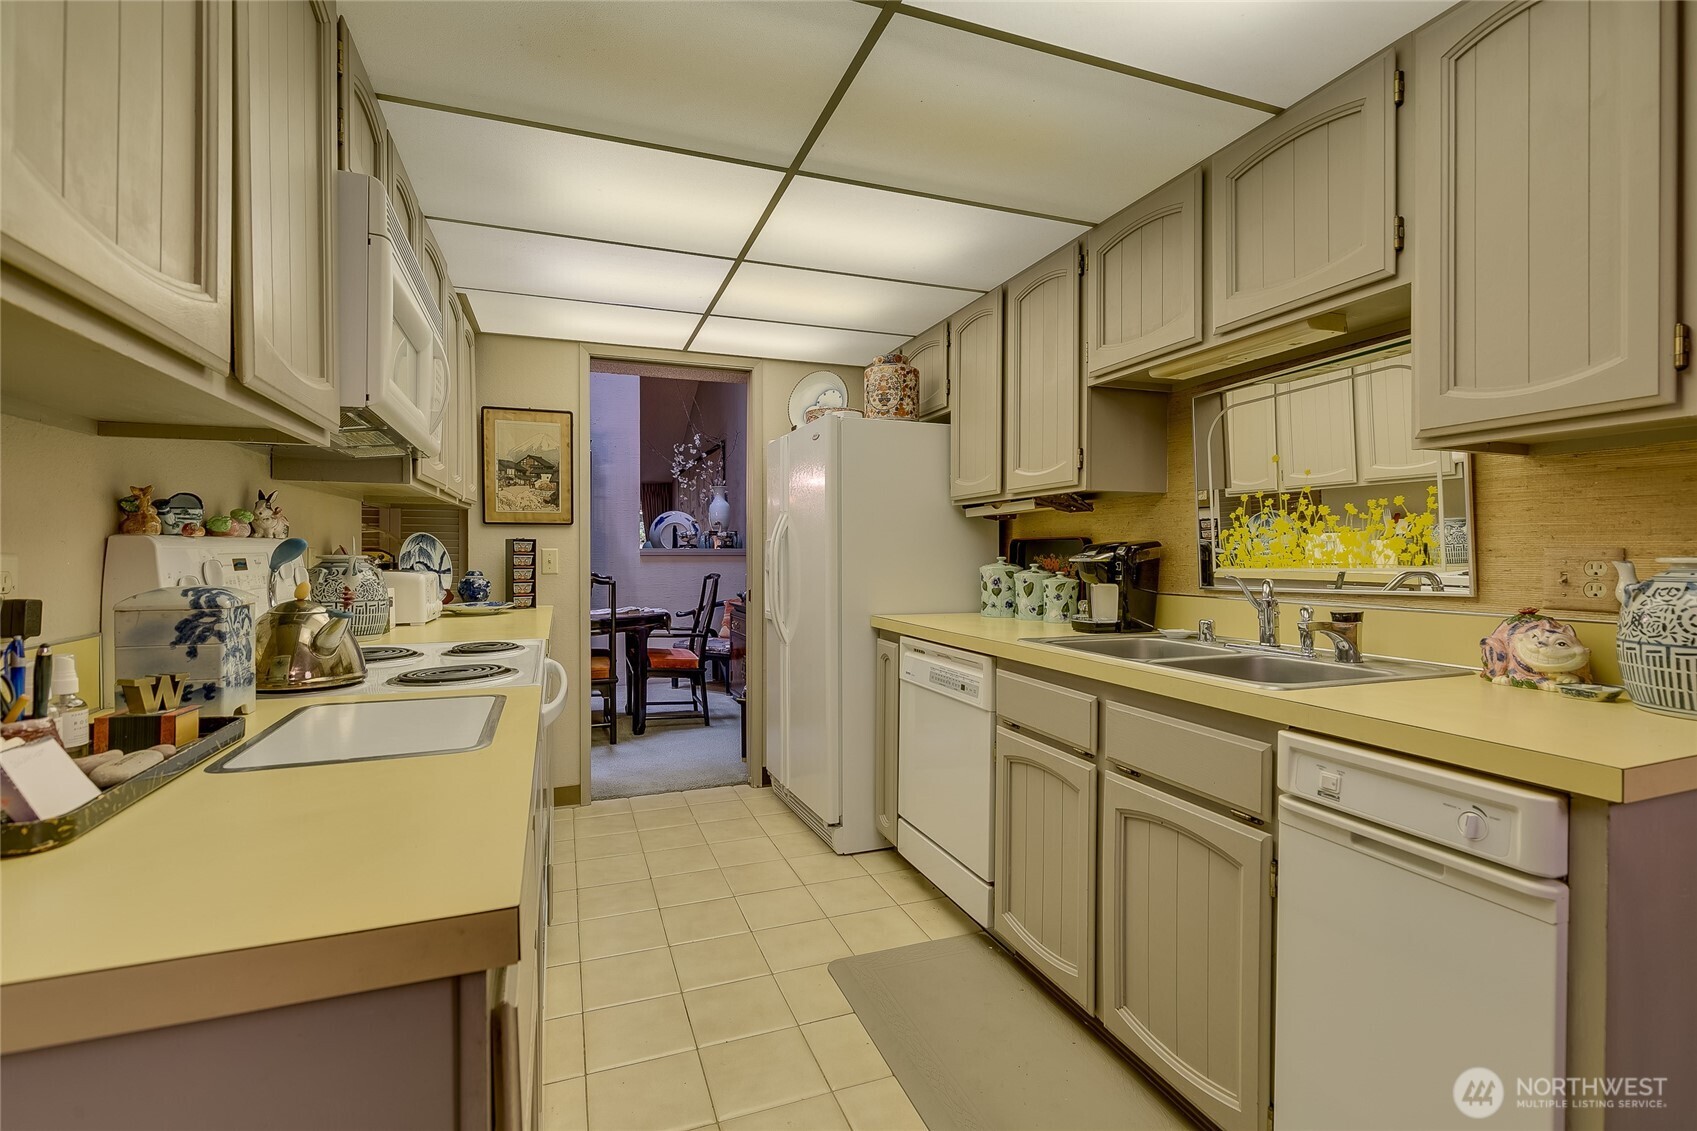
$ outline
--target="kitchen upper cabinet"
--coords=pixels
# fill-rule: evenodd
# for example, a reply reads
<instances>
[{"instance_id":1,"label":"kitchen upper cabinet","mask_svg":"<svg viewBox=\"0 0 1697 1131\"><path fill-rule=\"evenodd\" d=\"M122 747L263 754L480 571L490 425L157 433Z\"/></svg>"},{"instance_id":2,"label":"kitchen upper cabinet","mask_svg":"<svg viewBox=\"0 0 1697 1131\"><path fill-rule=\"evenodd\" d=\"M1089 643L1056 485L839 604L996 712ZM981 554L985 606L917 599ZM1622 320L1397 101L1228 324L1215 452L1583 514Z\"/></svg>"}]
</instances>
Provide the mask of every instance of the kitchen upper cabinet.
<instances>
[{"instance_id":1,"label":"kitchen upper cabinet","mask_svg":"<svg viewBox=\"0 0 1697 1131\"><path fill-rule=\"evenodd\" d=\"M301 416L327 428L336 428L341 410L334 355L335 284L333 200L336 30L334 17L323 4L306 0L256 0L237 5L234 13L236 145L236 255L240 310L236 323L236 375L240 381Z\"/></svg>"},{"instance_id":2,"label":"kitchen upper cabinet","mask_svg":"<svg viewBox=\"0 0 1697 1131\"><path fill-rule=\"evenodd\" d=\"M460 307L456 298L450 292L447 303L441 307L443 340L449 364L448 401L443 420L441 449L436 457L417 456L415 461L417 478L456 496L460 495L463 435L462 420L467 408L463 401L459 378ZM425 273L427 278L434 274L427 255Z\"/></svg>"},{"instance_id":3,"label":"kitchen upper cabinet","mask_svg":"<svg viewBox=\"0 0 1697 1131\"><path fill-rule=\"evenodd\" d=\"M460 485L461 498L474 505L478 497L483 475L478 443L481 408L478 393L475 356L475 336L469 315L462 309L456 372L456 390L463 408L460 418L461 440L459 449L462 467Z\"/></svg>"},{"instance_id":4,"label":"kitchen upper cabinet","mask_svg":"<svg viewBox=\"0 0 1697 1131\"><path fill-rule=\"evenodd\" d=\"M420 221L420 237L412 240L432 300L441 318L446 342L446 319L448 299L451 294L451 287L446 260L428 223Z\"/></svg>"},{"instance_id":5,"label":"kitchen upper cabinet","mask_svg":"<svg viewBox=\"0 0 1697 1131\"><path fill-rule=\"evenodd\" d=\"M921 419L931 419L950 412L949 341L949 322L945 320L907 342L900 350L919 372L918 414Z\"/></svg>"},{"instance_id":6,"label":"kitchen upper cabinet","mask_svg":"<svg viewBox=\"0 0 1697 1131\"><path fill-rule=\"evenodd\" d=\"M338 168L374 177L387 183L388 129L374 90L344 19L338 21L339 41L338 70L339 75L338 142L339 151Z\"/></svg>"},{"instance_id":7,"label":"kitchen upper cabinet","mask_svg":"<svg viewBox=\"0 0 1697 1131\"><path fill-rule=\"evenodd\" d=\"M424 214L416 193L391 137L386 142L387 162L386 184L391 205L395 210L407 235L408 243L416 253L424 239L425 225Z\"/></svg>"},{"instance_id":8,"label":"kitchen upper cabinet","mask_svg":"<svg viewBox=\"0 0 1697 1131\"><path fill-rule=\"evenodd\" d=\"M1094 378L1202 340L1202 172L1198 167L1134 204L1085 235L1084 318L1086 376Z\"/></svg>"},{"instance_id":9,"label":"kitchen upper cabinet","mask_svg":"<svg viewBox=\"0 0 1697 1131\"><path fill-rule=\"evenodd\" d=\"M1270 1083L1271 835L1149 787L1111 770L1102 775L1100 970L1098 1017L1113 1034L1224 1131L1260 1131L1267 1119Z\"/></svg>"},{"instance_id":10,"label":"kitchen upper cabinet","mask_svg":"<svg viewBox=\"0 0 1697 1131\"><path fill-rule=\"evenodd\" d=\"M1392 362L1380 363L1357 372L1354 379L1355 416L1360 479L1367 482L1433 478L1438 472L1438 452L1415 447L1413 437L1415 429L1412 414L1413 392L1413 372L1409 357ZM1446 464L1446 473L1450 473L1455 463L1453 455Z\"/></svg>"},{"instance_id":11,"label":"kitchen upper cabinet","mask_svg":"<svg viewBox=\"0 0 1697 1131\"><path fill-rule=\"evenodd\" d=\"M1217 333L1229 331L1396 274L1396 144L1395 53L1389 51L1340 78L1214 155L1209 164L1208 199L1211 230L1212 329Z\"/></svg>"},{"instance_id":12,"label":"kitchen upper cabinet","mask_svg":"<svg viewBox=\"0 0 1697 1131\"><path fill-rule=\"evenodd\" d=\"M1325 373L1274 386L1279 478L1282 488L1292 489L1356 483L1357 477L1356 431L1354 382L1348 371Z\"/></svg>"},{"instance_id":13,"label":"kitchen upper cabinet","mask_svg":"<svg viewBox=\"0 0 1697 1131\"><path fill-rule=\"evenodd\" d=\"M948 319L949 350L948 381L953 402L950 425L951 459L950 499L961 502L991 499L1001 492L1003 465L1003 288L998 286Z\"/></svg>"},{"instance_id":14,"label":"kitchen upper cabinet","mask_svg":"<svg viewBox=\"0 0 1697 1131\"><path fill-rule=\"evenodd\" d=\"M876 651L874 743L875 750L874 781L875 823L881 835L893 845L897 842L899 766L899 715L898 708L901 680L899 642L879 638Z\"/></svg>"},{"instance_id":15,"label":"kitchen upper cabinet","mask_svg":"<svg viewBox=\"0 0 1697 1131\"><path fill-rule=\"evenodd\" d=\"M1228 390L1222 395L1225 418L1227 491L1236 493L1275 492L1278 487L1278 470L1276 417L1272 392L1268 387L1251 385Z\"/></svg>"},{"instance_id":16,"label":"kitchen upper cabinet","mask_svg":"<svg viewBox=\"0 0 1697 1131\"><path fill-rule=\"evenodd\" d=\"M1010 280L1005 287L1005 493L1015 497L1074 489L1083 473L1083 450L1080 440L1082 385L1079 330L1080 250L1069 243Z\"/></svg>"},{"instance_id":17,"label":"kitchen upper cabinet","mask_svg":"<svg viewBox=\"0 0 1697 1131\"><path fill-rule=\"evenodd\" d=\"M994 933L1088 1011L1094 1006L1095 914L1096 774L1092 763L1002 724L996 738Z\"/></svg>"},{"instance_id":18,"label":"kitchen upper cabinet","mask_svg":"<svg viewBox=\"0 0 1697 1131\"><path fill-rule=\"evenodd\" d=\"M232 356L232 9L221 2L44 2L0 5L0 69L4 70L4 112L0 122L0 176L6 188L0 203L0 258L97 311L218 373L228 373Z\"/></svg>"},{"instance_id":19,"label":"kitchen upper cabinet","mask_svg":"<svg viewBox=\"0 0 1697 1131\"><path fill-rule=\"evenodd\" d=\"M1418 111L1415 243L1421 255L1414 288L1414 317L1421 344L1416 357L1416 417L1421 438L1497 430L1496 439L1536 438L1550 424L1676 402L1679 396L1675 355L1678 26L1683 4L1545 3L1459 4L1416 35Z\"/></svg>"}]
</instances>

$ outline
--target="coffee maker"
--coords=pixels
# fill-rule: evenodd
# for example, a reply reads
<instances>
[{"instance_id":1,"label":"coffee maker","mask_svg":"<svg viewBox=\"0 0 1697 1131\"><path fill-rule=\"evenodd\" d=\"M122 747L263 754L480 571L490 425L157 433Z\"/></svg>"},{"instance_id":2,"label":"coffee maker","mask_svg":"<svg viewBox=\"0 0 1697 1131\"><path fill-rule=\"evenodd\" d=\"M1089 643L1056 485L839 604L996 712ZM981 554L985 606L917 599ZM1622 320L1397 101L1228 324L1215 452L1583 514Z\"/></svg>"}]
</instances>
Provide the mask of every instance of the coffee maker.
<instances>
[{"instance_id":1,"label":"coffee maker","mask_svg":"<svg viewBox=\"0 0 1697 1131\"><path fill-rule=\"evenodd\" d=\"M1154 629L1161 543L1156 541L1097 543L1069 560L1077 567L1081 588L1080 612L1070 621L1075 629L1088 632L1146 632Z\"/></svg>"}]
</instances>

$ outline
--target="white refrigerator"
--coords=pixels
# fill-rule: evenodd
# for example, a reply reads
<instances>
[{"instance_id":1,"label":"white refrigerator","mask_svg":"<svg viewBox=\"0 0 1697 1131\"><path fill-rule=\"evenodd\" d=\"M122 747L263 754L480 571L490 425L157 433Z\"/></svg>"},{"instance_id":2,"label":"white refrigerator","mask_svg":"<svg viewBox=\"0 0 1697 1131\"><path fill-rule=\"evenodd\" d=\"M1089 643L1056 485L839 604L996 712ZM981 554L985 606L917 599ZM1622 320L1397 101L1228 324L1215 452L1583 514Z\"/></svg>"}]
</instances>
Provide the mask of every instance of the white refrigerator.
<instances>
[{"instance_id":1,"label":"white refrigerator","mask_svg":"<svg viewBox=\"0 0 1697 1131\"><path fill-rule=\"evenodd\" d=\"M766 533L764 588L765 762L780 798L839 853L870 851L887 845L875 827L873 790L874 754L875 635L869 617L883 613L978 611L978 567L994 558L998 529L992 520L966 518L949 500L949 433L946 425L832 415L769 442L766 452Z\"/></svg>"}]
</instances>

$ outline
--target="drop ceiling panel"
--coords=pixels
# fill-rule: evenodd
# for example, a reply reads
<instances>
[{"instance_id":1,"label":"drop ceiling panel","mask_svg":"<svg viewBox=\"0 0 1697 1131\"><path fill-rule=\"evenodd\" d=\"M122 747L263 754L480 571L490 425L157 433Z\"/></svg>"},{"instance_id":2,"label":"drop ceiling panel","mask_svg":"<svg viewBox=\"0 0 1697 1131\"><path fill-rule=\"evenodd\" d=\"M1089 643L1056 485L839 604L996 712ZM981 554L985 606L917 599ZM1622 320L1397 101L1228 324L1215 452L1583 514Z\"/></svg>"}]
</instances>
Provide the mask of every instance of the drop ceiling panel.
<instances>
[{"instance_id":1,"label":"drop ceiling panel","mask_svg":"<svg viewBox=\"0 0 1697 1131\"><path fill-rule=\"evenodd\" d=\"M1015 0L987 4L974 0L908 0L916 7L1276 105L1288 106L1447 9L1450 0L1381 0L1344 4L1329 0L1145 0L1135 3L1101 3L1077 0Z\"/></svg>"},{"instance_id":2,"label":"drop ceiling panel","mask_svg":"<svg viewBox=\"0 0 1697 1131\"><path fill-rule=\"evenodd\" d=\"M936 287L757 264L742 264L714 309L717 314L800 323L902 333L911 337L974 300L980 292Z\"/></svg>"},{"instance_id":3,"label":"drop ceiling panel","mask_svg":"<svg viewBox=\"0 0 1697 1131\"><path fill-rule=\"evenodd\" d=\"M698 320L698 315L466 289L480 332L635 346L682 349Z\"/></svg>"},{"instance_id":4,"label":"drop ceiling panel","mask_svg":"<svg viewBox=\"0 0 1697 1131\"><path fill-rule=\"evenodd\" d=\"M699 313L705 311L732 264L729 260L433 220L432 229L448 261L455 285L463 289L503 291L614 304L647 306Z\"/></svg>"},{"instance_id":5,"label":"drop ceiling panel","mask_svg":"<svg viewBox=\"0 0 1697 1131\"><path fill-rule=\"evenodd\" d=\"M782 178L776 172L389 102L383 107L393 136L428 215L714 255L736 255Z\"/></svg>"},{"instance_id":6,"label":"drop ceiling panel","mask_svg":"<svg viewBox=\"0 0 1697 1131\"><path fill-rule=\"evenodd\" d=\"M806 159L805 170L1063 217L1098 221L1118 211L1268 118L1262 111L911 18L897 18L886 30Z\"/></svg>"},{"instance_id":7,"label":"drop ceiling panel","mask_svg":"<svg viewBox=\"0 0 1697 1131\"><path fill-rule=\"evenodd\" d=\"M751 250L750 260L937 284L982 291L996 285L1087 229L1083 226L798 176L786 191Z\"/></svg>"},{"instance_id":8,"label":"drop ceiling panel","mask_svg":"<svg viewBox=\"0 0 1697 1131\"><path fill-rule=\"evenodd\" d=\"M353 0L340 5L377 89L384 94L787 166L791 161L877 15L876 9L843 0L807 3L585 0L568 3L507 2L410 4Z\"/></svg>"},{"instance_id":9,"label":"drop ceiling panel","mask_svg":"<svg viewBox=\"0 0 1697 1131\"><path fill-rule=\"evenodd\" d=\"M862 366L870 363L873 357L899 346L907 335L887 335L812 326L799 326L715 316L708 319L690 348L703 352Z\"/></svg>"}]
</instances>

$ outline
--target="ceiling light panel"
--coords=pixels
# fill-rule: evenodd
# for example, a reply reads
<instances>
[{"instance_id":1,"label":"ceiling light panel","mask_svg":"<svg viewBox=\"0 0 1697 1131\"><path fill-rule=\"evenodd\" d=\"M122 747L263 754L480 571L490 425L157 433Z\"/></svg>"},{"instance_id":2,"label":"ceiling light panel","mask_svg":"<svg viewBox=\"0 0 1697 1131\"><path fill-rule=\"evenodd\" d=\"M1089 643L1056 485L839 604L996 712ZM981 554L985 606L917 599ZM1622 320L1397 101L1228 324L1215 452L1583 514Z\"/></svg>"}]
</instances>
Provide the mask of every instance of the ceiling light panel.
<instances>
[{"instance_id":1,"label":"ceiling light panel","mask_svg":"<svg viewBox=\"0 0 1697 1131\"><path fill-rule=\"evenodd\" d=\"M1375 0L1371 3L1339 3L1332 0L1142 0L1136 3L1098 3L1087 0L1016 0L992 4L971 0L907 0L915 6L988 27L1276 105L1291 104L1447 9L1451 0Z\"/></svg>"},{"instance_id":2,"label":"ceiling light panel","mask_svg":"<svg viewBox=\"0 0 1697 1131\"><path fill-rule=\"evenodd\" d=\"M699 312L705 311L729 269L732 260L588 241L436 220L431 225L451 269L454 283L462 289L507 291L542 296Z\"/></svg>"},{"instance_id":3,"label":"ceiling light panel","mask_svg":"<svg viewBox=\"0 0 1697 1131\"><path fill-rule=\"evenodd\" d=\"M862 366L869 364L872 358L897 347L904 341L906 335L886 335L823 327L790 325L714 316L708 318L692 345L691 350L712 353Z\"/></svg>"},{"instance_id":4,"label":"ceiling light panel","mask_svg":"<svg viewBox=\"0 0 1697 1131\"><path fill-rule=\"evenodd\" d=\"M936 287L750 263L741 264L715 308L716 314L901 333L910 336L922 331L969 303L981 292Z\"/></svg>"},{"instance_id":5,"label":"ceiling light panel","mask_svg":"<svg viewBox=\"0 0 1697 1131\"><path fill-rule=\"evenodd\" d=\"M995 286L1056 247L1088 230L1084 226L804 177L792 181L752 247L750 260L937 284L979 291Z\"/></svg>"},{"instance_id":6,"label":"ceiling light panel","mask_svg":"<svg viewBox=\"0 0 1697 1131\"><path fill-rule=\"evenodd\" d=\"M804 170L1064 217L1100 220L1123 208L1268 118L1266 112L911 18L896 18L885 31L807 158Z\"/></svg>"},{"instance_id":7,"label":"ceiling light panel","mask_svg":"<svg viewBox=\"0 0 1697 1131\"><path fill-rule=\"evenodd\" d=\"M681 349L699 320L698 315L467 289L466 293L481 332L620 345Z\"/></svg>"},{"instance_id":8,"label":"ceiling light panel","mask_svg":"<svg viewBox=\"0 0 1697 1131\"><path fill-rule=\"evenodd\" d=\"M732 257L739 251L782 177L776 172L395 103L383 105L392 134L426 212L432 216Z\"/></svg>"},{"instance_id":9,"label":"ceiling light panel","mask_svg":"<svg viewBox=\"0 0 1697 1131\"><path fill-rule=\"evenodd\" d=\"M341 5L376 88L383 94L786 166L791 161L875 19L876 9L844 0L808 3L582 0L570 3L455 2L421 5L351 0Z\"/></svg>"}]
</instances>

